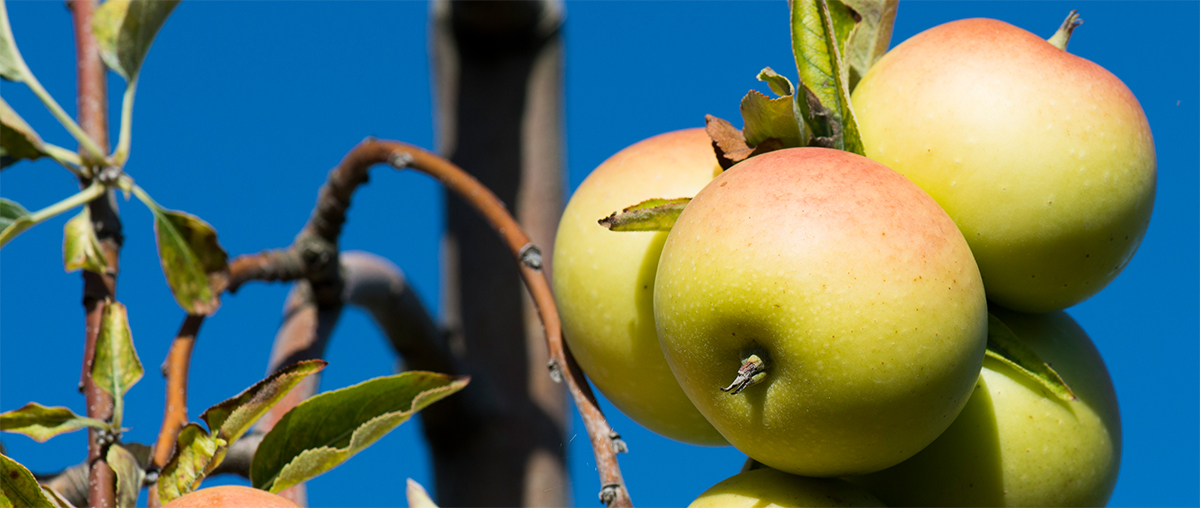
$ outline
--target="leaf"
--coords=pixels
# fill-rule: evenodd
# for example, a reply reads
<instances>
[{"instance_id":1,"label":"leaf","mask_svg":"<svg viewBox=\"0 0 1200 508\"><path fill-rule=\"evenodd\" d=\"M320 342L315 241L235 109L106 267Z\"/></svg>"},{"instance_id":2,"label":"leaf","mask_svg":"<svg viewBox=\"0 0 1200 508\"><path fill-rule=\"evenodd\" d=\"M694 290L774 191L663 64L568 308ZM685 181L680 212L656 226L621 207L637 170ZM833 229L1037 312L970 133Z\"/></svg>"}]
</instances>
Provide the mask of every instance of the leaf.
<instances>
[{"instance_id":1,"label":"leaf","mask_svg":"<svg viewBox=\"0 0 1200 508\"><path fill-rule=\"evenodd\" d=\"M750 90L741 102L741 111L744 123L743 134L747 145L756 146L770 139L776 139L785 147L797 147L806 145L800 130L800 124L793 113L793 101L791 95L772 99L755 90Z\"/></svg>"},{"instance_id":2,"label":"leaf","mask_svg":"<svg viewBox=\"0 0 1200 508\"><path fill-rule=\"evenodd\" d=\"M411 371L396 375L372 379L354 386L318 395L308 399L287 413L263 439L252 461L250 476L254 487L275 493L324 473L356 454L411 417L415 412L465 387L470 378L418 371Z\"/></svg>"},{"instance_id":3,"label":"leaf","mask_svg":"<svg viewBox=\"0 0 1200 508\"><path fill-rule=\"evenodd\" d=\"M126 307L118 302L110 301L105 306L101 320L101 328L97 337L91 374L94 384L114 398L113 424L119 428L123 413L123 397L130 387L138 382L144 374L144 370L135 350L128 320Z\"/></svg>"},{"instance_id":4,"label":"leaf","mask_svg":"<svg viewBox=\"0 0 1200 508\"><path fill-rule=\"evenodd\" d=\"M80 213L66 223L64 227L63 254L64 269L68 272L82 269L103 275L108 270L106 257L97 237L91 221L89 208L85 206Z\"/></svg>"},{"instance_id":5,"label":"leaf","mask_svg":"<svg viewBox=\"0 0 1200 508\"><path fill-rule=\"evenodd\" d=\"M155 230L160 260L168 285L180 306L191 315L210 315L216 311L220 304L219 296L228 284L229 268L227 262L228 256L217 240L216 232L209 224L190 214L164 209L142 194L137 194L150 208L155 218Z\"/></svg>"},{"instance_id":6,"label":"leaf","mask_svg":"<svg viewBox=\"0 0 1200 508\"><path fill-rule=\"evenodd\" d=\"M208 424L211 434L231 444L242 435L262 416L296 385L308 375L321 371L327 364L323 359L298 362L287 367L258 382L238 395L208 408L200 417Z\"/></svg>"},{"instance_id":7,"label":"leaf","mask_svg":"<svg viewBox=\"0 0 1200 508\"><path fill-rule=\"evenodd\" d=\"M30 213L18 203L4 198L0 198L0 232L5 236L16 233L28 227ZM13 232L7 231L11 228L19 228L19 230Z\"/></svg>"},{"instance_id":8,"label":"leaf","mask_svg":"<svg viewBox=\"0 0 1200 508\"><path fill-rule=\"evenodd\" d=\"M988 334L986 356L997 360L1009 366L1045 387L1065 402L1076 400L1076 396L1062 378L1031 349L1027 347L1015 333L996 316L989 312Z\"/></svg>"},{"instance_id":9,"label":"leaf","mask_svg":"<svg viewBox=\"0 0 1200 508\"><path fill-rule=\"evenodd\" d=\"M146 473L139 464L137 457L130 451L119 445L114 444L109 447L106 457L107 462L117 476L116 484L117 508L136 508L138 496Z\"/></svg>"},{"instance_id":10,"label":"leaf","mask_svg":"<svg viewBox=\"0 0 1200 508\"><path fill-rule=\"evenodd\" d=\"M780 97L787 97L794 94L794 88L789 79L784 76L778 74L770 67L766 67L757 75L757 79L768 83L769 88Z\"/></svg>"},{"instance_id":11,"label":"leaf","mask_svg":"<svg viewBox=\"0 0 1200 508\"><path fill-rule=\"evenodd\" d=\"M439 508L432 500L425 489L417 482L411 478L407 478L406 497L408 502L409 508Z\"/></svg>"},{"instance_id":12,"label":"leaf","mask_svg":"<svg viewBox=\"0 0 1200 508\"><path fill-rule=\"evenodd\" d=\"M51 500L55 508L76 508L63 495L53 488L42 483L41 487L47 498Z\"/></svg>"},{"instance_id":13,"label":"leaf","mask_svg":"<svg viewBox=\"0 0 1200 508\"><path fill-rule=\"evenodd\" d=\"M847 67L841 56L845 49L845 44L856 23L856 13L837 0L790 0L793 51L804 95L799 93L793 95L802 118L812 135L811 144L863 154L862 142L850 103Z\"/></svg>"},{"instance_id":14,"label":"leaf","mask_svg":"<svg viewBox=\"0 0 1200 508\"><path fill-rule=\"evenodd\" d=\"M691 198L677 198L675 199L649 199L616 212L605 218L598 220L599 224L613 231L669 231Z\"/></svg>"},{"instance_id":15,"label":"leaf","mask_svg":"<svg viewBox=\"0 0 1200 508\"><path fill-rule=\"evenodd\" d=\"M165 504L198 488L205 476L216 466L212 464L219 447L224 444L212 437L198 423L189 423L180 431L175 450L171 458L161 471L157 483L157 489L161 504Z\"/></svg>"},{"instance_id":16,"label":"leaf","mask_svg":"<svg viewBox=\"0 0 1200 508\"><path fill-rule=\"evenodd\" d=\"M867 72L887 51L891 40L899 0L843 0L844 4L859 14L861 21L850 35L844 59L849 68L849 90L853 91L859 81Z\"/></svg>"},{"instance_id":17,"label":"leaf","mask_svg":"<svg viewBox=\"0 0 1200 508\"><path fill-rule=\"evenodd\" d=\"M8 507L55 508L55 504L46 494L31 472L21 464L0 453L0 507Z\"/></svg>"},{"instance_id":18,"label":"leaf","mask_svg":"<svg viewBox=\"0 0 1200 508\"><path fill-rule=\"evenodd\" d=\"M173 10L178 4L180 0L106 0L96 11L93 18L92 31L96 38L103 59L108 66L121 75L129 82L135 79L157 33Z\"/></svg>"},{"instance_id":19,"label":"leaf","mask_svg":"<svg viewBox=\"0 0 1200 508\"><path fill-rule=\"evenodd\" d=\"M66 407L45 407L32 401L21 408L0 414L0 431L23 434L39 442L44 442L55 436L89 427L100 429L108 428L108 423L99 420L78 415Z\"/></svg>"},{"instance_id":20,"label":"leaf","mask_svg":"<svg viewBox=\"0 0 1200 508\"><path fill-rule=\"evenodd\" d=\"M7 167L22 159L35 160L45 154L43 142L33 129L0 97L0 168Z\"/></svg>"},{"instance_id":21,"label":"leaf","mask_svg":"<svg viewBox=\"0 0 1200 508\"><path fill-rule=\"evenodd\" d=\"M765 140L754 147L747 146L742 131L734 127L730 122L712 115L706 115L706 132L712 141L719 165L726 170L741 161L753 156L779 149L784 148L783 144L778 140L773 138Z\"/></svg>"},{"instance_id":22,"label":"leaf","mask_svg":"<svg viewBox=\"0 0 1200 508\"><path fill-rule=\"evenodd\" d=\"M26 66L17 48L8 18L7 9L4 1L0 0L0 77L12 81L25 81L27 72Z\"/></svg>"}]
</instances>

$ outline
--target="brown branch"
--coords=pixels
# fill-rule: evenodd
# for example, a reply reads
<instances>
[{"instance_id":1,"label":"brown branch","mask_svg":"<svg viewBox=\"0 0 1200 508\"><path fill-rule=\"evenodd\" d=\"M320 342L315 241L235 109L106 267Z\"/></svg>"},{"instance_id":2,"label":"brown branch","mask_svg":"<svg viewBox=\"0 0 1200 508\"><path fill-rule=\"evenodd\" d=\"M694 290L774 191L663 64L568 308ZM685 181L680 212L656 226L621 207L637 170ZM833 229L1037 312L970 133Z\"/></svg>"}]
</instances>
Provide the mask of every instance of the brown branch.
<instances>
[{"instance_id":1,"label":"brown branch","mask_svg":"<svg viewBox=\"0 0 1200 508\"><path fill-rule=\"evenodd\" d=\"M188 423L187 400L187 387L190 362L197 335L205 317L201 315L188 315L184 320L171 346L161 370L166 379L166 401L163 420L154 449L153 465L158 468L165 466L172 456L180 430ZM149 488L148 507L155 508L160 505L155 484Z\"/></svg>"},{"instance_id":2,"label":"brown branch","mask_svg":"<svg viewBox=\"0 0 1200 508\"><path fill-rule=\"evenodd\" d=\"M114 297L119 254L122 241L121 224L110 192L106 196L89 204L93 225L106 255L108 267L107 274L103 276L84 270L85 344L80 386L84 392L88 416L107 421L113 417L113 399L93 383L90 374L95 352L95 344L106 302ZM72 0L68 4L71 11L76 42L78 120L85 133L106 151L108 146L106 69L100 58L96 41L91 32L93 14L97 5L97 0ZM115 507L115 474L105 461L107 446L96 429L89 429L88 462L90 466L88 505L104 508ZM81 186L90 185L89 181L80 181Z\"/></svg>"}]
</instances>

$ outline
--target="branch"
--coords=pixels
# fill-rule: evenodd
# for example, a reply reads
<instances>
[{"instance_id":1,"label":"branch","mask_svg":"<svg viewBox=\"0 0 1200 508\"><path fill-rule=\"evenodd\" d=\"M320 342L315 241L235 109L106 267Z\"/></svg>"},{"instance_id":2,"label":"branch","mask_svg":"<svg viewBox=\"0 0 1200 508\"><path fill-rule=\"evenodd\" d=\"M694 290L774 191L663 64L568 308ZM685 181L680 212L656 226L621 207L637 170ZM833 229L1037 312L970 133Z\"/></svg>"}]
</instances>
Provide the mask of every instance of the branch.
<instances>
[{"instance_id":1,"label":"branch","mask_svg":"<svg viewBox=\"0 0 1200 508\"><path fill-rule=\"evenodd\" d=\"M112 201L112 193L108 192L104 198L93 200L89 205L93 224L107 260L108 270L104 276L84 270L85 346L81 377L81 384L85 397L88 417L107 421L113 416L113 399L91 381L90 371L95 354L95 345L106 301L115 296L116 277L122 237L120 221ZM68 5L71 10L76 43L77 81L77 105L79 121L87 136L104 150L108 144L107 116L106 69L100 58L97 43L91 32L93 14L97 4L97 0L71 0ZM96 430L89 428L88 451L88 462L90 466L88 505L103 508L115 507L115 474L105 461L107 447ZM81 179L80 187L87 187L92 182Z\"/></svg>"},{"instance_id":2,"label":"branch","mask_svg":"<svg viewBox=\"0 0 1200 508\"><path fill-rule=\"evenodd\" d=\"M191 358L197 335L205 317L201 315L188 315L184 320L171 346L161 370L166 379L166 401L163 420L154 449L153 465L161 469L170 459L175 447L180 430L188 423L187 404L187 384ZM149 490L148 507L153 508L159 506L160 500L156 491L156 485L152 485Z\"/></svg>"}]
</instances>

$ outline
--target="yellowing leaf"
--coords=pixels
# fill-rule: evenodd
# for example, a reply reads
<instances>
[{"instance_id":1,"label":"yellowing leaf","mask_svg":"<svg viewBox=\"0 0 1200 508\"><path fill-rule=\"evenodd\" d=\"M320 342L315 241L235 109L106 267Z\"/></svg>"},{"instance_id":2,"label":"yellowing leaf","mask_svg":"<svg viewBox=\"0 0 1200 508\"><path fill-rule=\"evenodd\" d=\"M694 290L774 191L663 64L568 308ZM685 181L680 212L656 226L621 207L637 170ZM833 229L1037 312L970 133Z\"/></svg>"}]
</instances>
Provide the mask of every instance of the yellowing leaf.
<instances>
[{"instance_id":1,"label":"yellowing leaf","mask_svg":"<svg viewBox=\"0 0 1200 508\"><path fill-rule=\"evenodd\" d=\"M24 81L27 71L26 66L18 50L11 29L6 6L3 0L0 0L0 77L12 81Z\"/></svg>"},{"instance_id":2,"label":"yellowing leaf","mask_svg":"<svg viewBox=\"0 0 1200 508\"><path fill-rule=\"evenodd\" d=\"M296 385L308 375L321 371L328 363L322 360L311 360L298 362L280 370L255 384L238 395L208 408L200 417L208 424L211 434L231 444L240 437L262 416Z\"/></svg>"},{"instance_id":3,"label":"yellowing leaf","mask_svg":"<svg viewBox=\"0 0 1200 508\"><path fill-rule=\"evenodd\" d=\"M31 472L22 465L0 453L0 507L41 508L55 508L55 504L45 493Z\"/></svg>"},{"instance_id":4,"label":"yellowing leaf","mask_svg":"<svg viewBox=\"0 0 1200 508\"><path fill-rule=\"evenodd\" d=\"M866 73L887 51L891 40L899 0L843 0L846 6L854 10L862 20L851 33L846 44L847 48L844 59L849 68L849 88L851 92Z\"/></svg>"},{"instance_id":5,"label":"yellowing leaf","mask_svg":"<svg viewBox=\"0 0 1200 508\"><path fill-rule=\"evenodd\" d=\"M599 224L613 231L669 231L691 198L661 199L657 198L644 201L626 208L619 212L615 212L608 217L598 220Z\"/></svg>"},{"instance_id":6,"label":"yellowing leaf","mask_svg":"<svg viewBox=\"0 0 1200 508\"><path fill-rule=\"evenodd\" d=\"M46 407L31 401L21 408L0 414L0 430L7 432L23 434L39 442L43 442L55 436L89 427L103 429L108 427L107 423L99 420L78 415L66 407Z\"/></svg>"},{"instance_id":7,"label":"yellowing leaf","mask_svg":"<svg viewBox=\"0 0 1200 508\"><path fill-rule=\"evenodd\" d=\"M396 375L372 379L354 386L317 395L301 403L286 414L264 438L260 444L251 465L252 486L273 492L277 492L310 479L335 467L374 442L423 408L462 389L469 379L428 372L411 371Z\"/></svg>"},{"instance_id":8,"label":"yellowing leaf","mask_svg":"<svg viewBox=\"0 0 1200 508\"><path fill-rule=\"evenodd\" d=\"M161 505L197 489L205 477L215 465L211 465L219 447L225 444L210 436L199 424L189 423L180 431L175 450L171 458L161 471L157 483L157 490Z\"/></svg>"},{"instance_id":9,"label":"yellowing leaf","mask_svg":"<svg viewBox=\"0 0 1200 508\"><path fill-rule=\"evenodd\" d=\"M96 235L91 222L89 208L85 206L80 213L66 223L64 227L63 256L64 267L67 272L82 269L104 275L107 271L107 263L104 251Z\"/></svg>"},{"instance_id":10,"label":"yellowing leaf","mask_svg":"<svg viewBox=\"0 0 1200 508\"><path fill-rule=\"evenodd\" d=\"M95 36L105 63L128 81L135 79L154 39L159 30L173 10L178 4L180 0L106 0L96 11L93 17L92 31Z\"/></svg>"},{"instance_id":11,"label":"yellowing leaf","mask_svg":"<svg viewBox=\"0 0 1200 508\"><path fill-rule=\"evenodd\" d=\"M220 303L219 297L228 283L229 268L227 262L228 256L217 240L216 232L209 224L191 214L163 209L140 189L135 186L134 192L152 212L155 218L155 230L160 260L167 282L178 304L191 315L210 315L216 311Z\"/></svg>"},{"instance_id":12,"label":"yellowing leaf","mask_svg":"<svg viewBox=\"0 0 1200 508\"><path fill-rule=\"evenodd\" d=\"M109 448L105 459L117 476L116 489L118 508L136 508L138 496L146 473L139 464L137 459L132 452L117 444L113 444Z\"/></svg>"},{"instance_id":13,"label":"yellowing leaf","mask_svg":"<svg viewBox=\"0 0 1200 508\"><path fill-rule=\"evenodd\" d=\"M95 353L91 373L94 383L114 398L114 409L113 424L119 428L123 412L123 397L130 387L138 382L145 373L134 347L125 306L115 301L111 301L106 304L101 320L101 327L95 345Z\"/></svg>"}]
</instances>

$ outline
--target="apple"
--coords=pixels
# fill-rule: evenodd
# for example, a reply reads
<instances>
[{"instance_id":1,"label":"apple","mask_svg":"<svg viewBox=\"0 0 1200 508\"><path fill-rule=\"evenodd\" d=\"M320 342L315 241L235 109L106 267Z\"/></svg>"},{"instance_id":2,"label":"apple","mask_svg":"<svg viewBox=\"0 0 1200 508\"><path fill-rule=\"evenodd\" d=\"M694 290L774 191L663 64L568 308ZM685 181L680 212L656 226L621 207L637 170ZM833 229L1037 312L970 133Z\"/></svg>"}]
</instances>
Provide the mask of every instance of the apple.
<instances>
[{"instance_id":1,"label":"apple","mask_svg":"<svg viewBox=\"0 0 1200 508\"><path fill-rule=\"evenodd\" d=\"M850 480L864 485L891 506L1104 506L1116 484L1121 452L1121 427L1115 391L1102 359L1084 331L1064 312L1036 315L1020 314L993 307L992 311L1063 378L1078 400L1065 402L1005 364L991 358L985 359L976 389L963 413L941 437L914 457L890 469Z\"/></svg>"},{"instance_id":2,"label":"apple","mask_svg":"<svg viewBox=\"0 0 1200 508\"><path fill-rule=\"evenodd\" d=\"M692 197L720 171L710 140L703 129L689 129L655 136L625 148L601 164L578 187L564 211L557 232L552 265L553 287L565 338L578 363L602 394L631 419L659 434L687 443L709 445L728 445L687 399L664 360L655 329L652 298L656 269L667 232L613 232L598 224L599 219L647 199Z\"/></svg>"},{"instance_id":3,"label":"apple","mask_svg":"<svg viewBox=\"0 0 1200 508\"><path fill-rule=\"evenodd\" d=\"M863 489L843 480L823 478L809 478L792 475L768 468L743 472L720 482L707 490L690 504L688 508L758 508L773 507L786 508L848 506L880 507L885 505Z\"/></svg>"},{"instance_id":4,"label":"apple","mask_svg":"<svg viewBox=\"0 0 1200 508\"><path fill-rule=\"evenodd\" d=\"M684 208L665 241L654 286L655 322L668 364L691 401L724 437L739 450L770 467L802 476L838 476L876 471L898 463L918 452L945 430L967 402L978 375L986 343L987 310L982 281L966 242L952 221L925 192L889 168L856 154L820 148L794 148L770 152L741 162L714 179Z\"/></svg>"},{"instance_id":5,"label":"apple","mask_svg":"<svg viewBox=\"0 0 1200 508\"><path fill-rule=\"evenodd\" d=\"M300 508L297 504L283 497L262 490L244 486L228 485L205 488L194 491L179 497L166 504L161 508L242 508L246 507L265 508Z\"/></svg>"},{"instance_id":6,"label":"apple","mask_svg":"<svg viewBox=\"0 0 1200 508\"><path fill-rule=\"evenodd\" d=\"M1099 292L1125 268L1146 232L1153 205L1156 181L1155 149L1147 119L1136 98L1120 80L1100 66L1057 47L1031 33L995 19L969 19L944 24L917 35L892 49L864 76L851 97L867 156L899 171L929 193L953 218L972 248L982 274L989 299L1011 309L1028 312L1047 312L1067 308Z\"/></svg>"}]
</instances>

